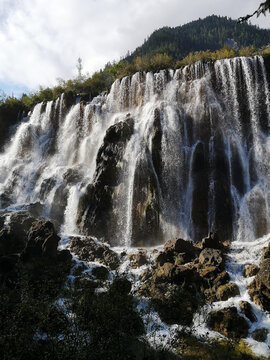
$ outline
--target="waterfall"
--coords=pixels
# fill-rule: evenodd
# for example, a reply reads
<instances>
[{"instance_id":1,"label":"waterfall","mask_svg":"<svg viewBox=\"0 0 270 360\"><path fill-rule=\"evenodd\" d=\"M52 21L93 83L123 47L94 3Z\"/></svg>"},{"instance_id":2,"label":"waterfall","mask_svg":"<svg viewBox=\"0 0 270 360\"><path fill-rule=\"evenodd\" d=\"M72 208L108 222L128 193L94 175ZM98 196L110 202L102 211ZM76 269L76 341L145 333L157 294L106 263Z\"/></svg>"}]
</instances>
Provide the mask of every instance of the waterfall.
<instances>
[{"instance_id":1,"label":"waterfall","mask_svg":"<svg viewBox=\"0 0 270 360\"><path fill-rule=\"evenodd\" d=\"M250 242L270 232L270 179L269 175L270 145L269 131L270 117L270 96L263 57L223 59L212 63L198 62L182 69L137 74L115 81L109 94L102 94L87 104L77 101L72 106L64 93L58 100L36 105L29 120L18 125L16 132L0 156L0 205L2 209L9 207L22 208L37 202L43 206L43 214L62 225L63 233L79 233L103 237L113 245L149 245L162 242L175 236L199 240L210 231L217 231L224 240L229 239Z\"/></svg>"}]
</instances>

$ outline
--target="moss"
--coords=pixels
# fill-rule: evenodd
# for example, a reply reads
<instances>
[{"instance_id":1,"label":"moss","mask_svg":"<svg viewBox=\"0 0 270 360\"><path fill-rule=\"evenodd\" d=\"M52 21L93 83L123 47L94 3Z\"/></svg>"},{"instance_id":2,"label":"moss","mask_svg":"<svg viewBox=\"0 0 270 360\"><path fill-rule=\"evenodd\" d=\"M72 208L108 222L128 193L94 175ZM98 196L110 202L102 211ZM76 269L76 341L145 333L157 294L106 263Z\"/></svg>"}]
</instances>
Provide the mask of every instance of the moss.
<instances>
[{"instance_id":1,"label":"moss","mask_svg":"<svg viewBox=\"0 0 270 360\"><path fill-rule=\"evenodd\" d=\"M216 340L207 341L203 338L198 338L189 333L181 332L176 343L174 344L177 349L177 353L181 355L181 359L186 360L231 360L229 359L238 360L253 360L257 359L263 360L263 357L258 357L254 354L250 348L243 340L238 342L225 340L220 341Z\"/></svg>"}]
</instances>

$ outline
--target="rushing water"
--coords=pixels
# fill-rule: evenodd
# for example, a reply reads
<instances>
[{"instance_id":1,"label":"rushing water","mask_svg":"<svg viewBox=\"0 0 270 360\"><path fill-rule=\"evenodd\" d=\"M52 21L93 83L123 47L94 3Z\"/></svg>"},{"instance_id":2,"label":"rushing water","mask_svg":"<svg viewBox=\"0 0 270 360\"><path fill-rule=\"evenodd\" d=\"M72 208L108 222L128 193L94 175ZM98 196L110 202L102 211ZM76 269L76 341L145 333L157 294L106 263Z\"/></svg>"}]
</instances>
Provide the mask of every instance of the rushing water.
<instances>
[{"instance_id":1,"label":"rushing water","mask_svg":"<svg viewBox=\"0 0 270 360\"><path fill-rule=\"evenodd\" d=\"M197 239L211 231L218 231L226 238L232 237L238 241L252 241L270 232L270 212L269 172L270 148L269 127L270 99L263 59L257 56L253 58L236 58L217 61L213 64L198 63L175 71L161 71L157 73L137 73L131 77L126 77L114 83L109 94L102 94L86 105L81 102L69 107L64 96L54 102L36 105L29 120L18 125L17 131L0 156L0 181L1 207L15 206L19 207L38 202L42 204L44 214L60 223L65 233L87 233L96 235L95 227L83 226L87 216L93 216L87 202L78 219L78 208L81 197L89 192L89 183L94 188L98 186L98 170L97 157L107 131L112 126L126 119L127 115L134 120L133 134L125 145L121 160L117 164L121 173L111 191L111 206L108 210L117 243L129 245L135 243L148 244L157 236L159 242L174 236ZM104 231L111 224L104 222Z\"/></svg>"}]
</instances>

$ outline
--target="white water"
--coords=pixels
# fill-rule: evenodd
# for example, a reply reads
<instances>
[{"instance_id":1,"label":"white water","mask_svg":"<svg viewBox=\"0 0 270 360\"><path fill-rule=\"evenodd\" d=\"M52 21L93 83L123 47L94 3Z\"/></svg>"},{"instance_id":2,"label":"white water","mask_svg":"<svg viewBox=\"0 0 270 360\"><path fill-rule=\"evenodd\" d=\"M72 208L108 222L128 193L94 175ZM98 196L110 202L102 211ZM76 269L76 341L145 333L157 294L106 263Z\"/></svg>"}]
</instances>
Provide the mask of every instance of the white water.
<instances>
[{"instance_id":1,"label":"white water","mask_svg":"<svg viewBox=\"0 0 270 360\"><path fill-rule=\"evenodd\" d=\"M127 111L134 120L134 133L127 145L123 159L127 164L123 171L122 183L114 197L122 200L114 201L113 210L117 215L119 244L132 245L135 230L133 223L135 209L145 207L136 198L134 190L137 185L135 181L136 169L144 162L150 168L146 170L154 180L154 192L150 193L146 185L140 185L145 193L145 205L150 197L158 206L159 227L164 240L174 236L196 238L216 229L216 217L221 205L217 203L217 185L219 181L216 168L217 151L222 151L221 155L228 164L228 174L229 188L226 196L230 198L233 216L233 239L250 242L270 231L269 203L270 199L269 184L270 136L260 123L269 123L270 102L268 86L262 57L228 59L216 61L214 66L200 63L174 71L161 71L157 73L139 73L115 82L108 95L101 95L85 106L79 102L67 111L63 94L56 102L37 105L28 121L20 124L14 136L0 157L0 193L5 195L1 200L2 208L12 205L23 206L30 203L39 202L44 205L44 213L50 217L55 217L62 223L64 232L78 232L76 223L79 198L86 190L87 185L95 181L96 158L108 128L119 121L125 121ZM193 196L199 181L196 177L193 169L198 143L203 145L209 169L207 189L208 205L202 211L207 220L206 228L201 228L193 212L196 207L196 200ZM157 110L162 134L160 159L163 170L159 174L153 162L153 151L152 147L154 119ZM240 174L235 173L236 165Z\"/></svg>"}]
</instances>

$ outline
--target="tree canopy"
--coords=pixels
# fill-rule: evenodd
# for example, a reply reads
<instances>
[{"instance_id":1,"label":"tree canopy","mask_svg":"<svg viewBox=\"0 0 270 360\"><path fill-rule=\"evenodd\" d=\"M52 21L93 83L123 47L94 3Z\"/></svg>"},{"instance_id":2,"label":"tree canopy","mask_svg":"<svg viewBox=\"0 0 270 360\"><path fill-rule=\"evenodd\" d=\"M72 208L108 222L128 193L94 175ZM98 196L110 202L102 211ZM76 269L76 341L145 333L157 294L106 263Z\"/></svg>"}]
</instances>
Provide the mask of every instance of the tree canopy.
<instances>
[{"instance_id":1,"label":"tree canopy","mask_svg":"<svg viewBox=\"0 0 270 360\"><path fill-rule=\"evenodd\" d=\"M239 24L240 23L244 22L248 20L252 17L256 15L257 15L257 17L261 15L261 14L266 15L267 12L270 12L270 0L266 0L266 1L260 4L258 8L253 14L247 15L238 19Z\"/></svg>"}]
</instances>

